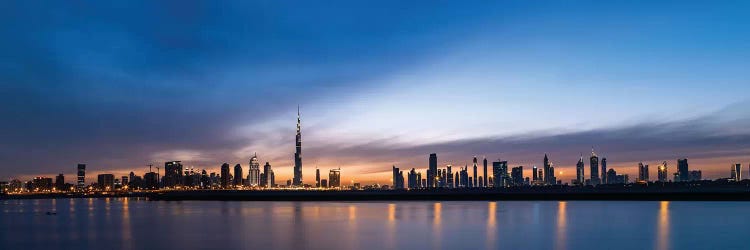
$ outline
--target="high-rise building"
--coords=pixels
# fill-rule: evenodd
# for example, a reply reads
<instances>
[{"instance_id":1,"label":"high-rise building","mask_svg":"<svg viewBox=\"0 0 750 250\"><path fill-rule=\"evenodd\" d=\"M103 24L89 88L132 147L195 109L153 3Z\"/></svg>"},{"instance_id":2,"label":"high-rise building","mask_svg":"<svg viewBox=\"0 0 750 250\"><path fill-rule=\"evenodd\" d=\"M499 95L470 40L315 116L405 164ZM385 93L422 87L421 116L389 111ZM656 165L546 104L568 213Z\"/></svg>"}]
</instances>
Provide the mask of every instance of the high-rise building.
<instances>
[{"instance_id":1,"label":"high-rise building","mask_svg":"<svg viewBox=\"0 0 750 250\"><path fill-rule=\"evenodd\" d=\"M668 176L668 172L667 163L668 162L664 161L663 162L658 168L658 174L657 172L659 182L667 182Z\"/></svg>"},{"instance_id":2,"label":"high-rise building","mask_svg":"<svg viewBox=\"0 0 750 250\"><path fill-rule=\"evenodd\" d=\"M242 168L240 164L236 164L234 168L234 173L233 178L234 176L233 182L233 186L236 187L242 186L243 182L243 173Z\"/></svg>"},{"instance_id":3,"label":"high-rise building","mask_svg":"<svg viewBox=\"0 0 750 250\"><path fill-rule=\"evenodd\" d=\"M447 171L446 182L446 187L452 188L455 187L454 184L454 176L452 172L452 165L447 165L446 167Z\"/></svg>"},{"instance_id":4,"label":"high-rise building","mask_svg":"<svg viewBox=\"0 0 750 250\"><path fill-rule=\"evenodd\" d=\"M639 162L638 167L639 172L638 181L643 182L648 182L649 180L649 171L647 163L645 166L642 162Z\"/></svg>"},{"instance_id":5,"label":"high-rise building","mask_svg":"<svg viewBox=\"0 0 750 250\"><path fill-rule=\"evenodd\" d=\"M171 161L169 162L165 162L165 170L163 183L164 187L168 187L173 188L178 186L182 186L183 182L184 175L183 170L183 166L180 161Z\"/></svg>"},{"instance_id":6,"label":"high-rise building","mask_svg":"<svg viewBox=\"0 0 750 250\"><path fill-rule=\"evenodd\" d=\"M99 174L97 177L98 182L97 180L98 188L101 190L107 190L105 191L113 190L114 186L114 175L112 174Z\"/></svg>"},{"instance_id":7,"label":"high-rise building","mask_svg":"<svg viewBox=\"0 0 750 250\"><path fill-rule=\"evenodd\" d=\"M251 157L249 164L248 185L252 187L258 186L260 183L260 166L259 161L256 152L253 157Z\"/></svg>"},{"instance_id":8,"label":"high-rise building","mask_svg":"<svg viewBox=\"0 0 750 250\"><path fill-rule=\"evenodd\" d=\"M319 188L321 187L320 171L316 166L316 178L315 176L316 183L316 187Z\"/></svg>"},{"instance_id":9,"label":"high-rise building","mask_svg":"<svg viewBox=\"0 0 750 250\"><path fill-rule=\"evenodd\" d=\"M477 187L478 186L477 173L477 161L478 163L476 156L473 159L473 187Z\"/></svg>"},{"instance_id":10,"label":"high-rise building","mask_svg":"<svg viewBox=\"0 0 750 250\"><path fill-rule=\"evenodd\" d=\"M545 184L550 185L554 185L555 181L553 177L553 172L552 167L547 154L545 154L543 162L543 176Z\"/></svg>"},{"instance_id":11,"label":"high-rise building","mask_svg":"<svg viewBox=\"0 0 750 250\"><path fill-rule=\"evenodd\" d=\"M538 179L538 169L536 165L535 164L532 168L532 183L536 183Z\"/></svg>"},{"instance_id":12,"label":"high-rise building","mask_svg":"<svg viewBox=\"0 0 750 250\"><path fill-rule=\"evenodd\" d=\"M55 182L55 189L58 191L67 191L69 190L65 190L65 182L64 175L61 173L56 177Z\"/></svg>"},{"instance_id":13,"label":"high-rise building","mask_svg":"<svg viewBox=\"0 0 750 250\"><path fill-rule=\"evenodd\" d=\"M607 158L605 157L604 156L601 160L601 177L600 182L603 184L607 184Z\"/></svg>"},{"instance_id":14,"label":"high-rise building","mask_svg":"<svg viewBox=\"0 0 750 250\"><path fill-rule=\"evenodd\" d=\"M419 188L421 183L420 179L421 179L418 175L415 169L413 168L407 173L408 185L409 189L414 189Z\"/></svg>"},{"instance_id":15,"label":"high-rise building","mask_svg":"<svg viewBox=\"0 0 750 250\"><path fill-rule=\"evenodd\" d=\"M615 170L613 169L609 169L607 172L607 178L605 178L609 181L606 183L611 184L617 184L617 174Z\"/></svg>"},{"instance_id":16,"label":"high-rise building","mask_svg":"<svg viewBox=\"0 0 750 250\"><path fill-rule=\"evenodd\" d=\"M403 175L401 171L394 165L393 167L392 165L392 188L395 189L403 189Z\"/></svg>"},{"instance_id":17,"label":"high-rise building","mask_svg":"<svg viewBox=\"0 0 750 250\"><path fill-rule=\"evenodd\" d=\"M298 106L298 117L297 121L296 140L296 150L294 155L295 157L295 161L292 185L297 186L303 186L302 167L302 158L301 153L302 155L301 134L301 121L300 112Z\"/></svg>"},{"instance_id":18,"label":"high-rise building","mask_svg":"<svg viewBox=\"0 0 750 250\"><path fill-rule=\"evenodd\" d=\"M438 185L436 185L437 169L437 157L436 153L433 153L429 155L429 168L427 172L427 184L428 188L434 188Z\"/></svg>"},{"instance_id":19,"label":"high-rise building","mask_svg":"<svg viewBox=\"0 0 750 250\"><path fill-rule=\"evenodd\" d=\"M592 185L596 185L600 184L599 178L599 159L597 155L595 153L593 147L592 150L590 160L590 180Z\"/></svg>"},{"instance_id":20,"label":"high-rise building","mask_svg":"<svg viewBox=\"0 0 750 250\"><path fill-rule=\"evenodd\" d=\"M85 178L86 164L78 164L77 167L77 179L76 188L80 190L85 188Z\"/></svg>"},{"instance_id":21,"label":"high-rise building","mask_svg":"<svg viewBox=\"0 0 750 250\"><path fill-rule=\"evenodd\" d=\"M680 181L690 181L690 172L688 166L688 160L686 159L679 159L677 160L678 164L678 169L679 177Z\"/></svg>"},{"instance_id":22,"label":"high-rise building","mask_svg":"<svg viewBox=\"0 0 750 250\"><path fill-rule=\"evenodd\" d=\"M585 185L585 171L584 173L585 166L582 155L581 156L576 166L576 183L574 184L581 185Z\"/></svg>"},{"instance_id":23,"label":"high-rise building","mask_svg":"<svg viewBox=\"0 0 750 250\"><path fill-rule=\"evenodd\" d=\"M507 176L507 161L502 161L498 160L497 162L493 162L493 187L498 188L507 186L506 185L505 180Z\"/></svg>"},{"instance_id":24,"label":"high-rise building","mask_svg":"<svg viewBox=\"0 0 750 250\"><path fill-rule=\"evenodd\" d=\"M488 181L488 162L486 158L487 157L483 157L483 169L484 187L488 187L489 186Z\"/></svg>"},{"instance_id":25,"label":"high-rise building","mask_svg":"<svg viewBox=\"0 0 750 250\"><path fill-rule=\"evenodd\" d=\"M131 171L129 174L129 181L131 181L135 180L135 173ZM130 185L130 183L127 184Z\"/></svg>"},{"instance_id":26,"label":"high-rise building","mask_svg":"<svg viewBox=\"0 0 750 250\"><path fill-rule=\"evenodd\" d=\"M228 163L223 163L221 166L221 172L220 183L222 188L226 189L230 187L232 183L232 181L230 171L230 167Z\"/></svg>"},{"instance_id":27,"label":"high-rise building","mask_svg":"<svg viewBox=\"0 0 750 250\"><path fill-rule=\"evenodd\" d=\"M266 162L264 166L264 173L263 173L266 179L265 186L263 186L267 188L271 187L275 187L275 177L273 169L272 171L272 166L268 163L270 162Z\"/></svg>"},{"instance_id":28,"label":"high-rise building","mask_svg":"<svg viewBox=\"0 0 750 250\"><path fill-rule=\"evenodd\" d=\"M340 177L340 168L338 169L331 169L329 172L328 186L332 188L337 187L341 187Z\"/></svg>"},{"instance_id":29,"label":"high-rise building","mask_svg":"<svg viewBox=\"0 0 750 250\"><path fill-rule=\"evenodd\" d=\"M733 179L738 182L742 180L741 173L742 164L741 163L737 163L732 166L732 179Z\"/></svg>"},{"instance_id":30,"label":"high-rise building","mask_svg":"<svg viewBox=\"0 0 750 250\"><path fill-rule=\"evenodd\" d=\"M153 190L158 190L159 188L159 174L155 172L149 172L144 175L142 188L144 189Z\"/></svg>"},{"instance_id":31,"label":"high-rise building","mask_svg":"<svg viewBox=\"0 0 750 250\"><path fill-rule=\"evenodd\" d=\"M512 168L511 173L512 186L520 186L524 185L523 170L523 166L520 166Z\"/></svg>"}]
</instances>

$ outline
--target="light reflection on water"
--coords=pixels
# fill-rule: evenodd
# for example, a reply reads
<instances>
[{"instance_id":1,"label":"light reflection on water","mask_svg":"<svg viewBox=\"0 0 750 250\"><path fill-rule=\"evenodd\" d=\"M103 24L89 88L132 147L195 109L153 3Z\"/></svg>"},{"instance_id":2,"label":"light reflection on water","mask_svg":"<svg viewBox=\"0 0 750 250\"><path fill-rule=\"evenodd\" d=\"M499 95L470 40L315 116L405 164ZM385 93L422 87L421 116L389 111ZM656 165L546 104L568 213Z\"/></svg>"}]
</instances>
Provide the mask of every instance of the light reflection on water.
<instances>
[{"instance_id":1,"label":"light reflection on water","mask_svg":"<svg viewBox=\"0 0 750 250\"><path fill-rule=\"evenodd\" d=\"M745 242L725 239L744 238L745 224L750 218L747 212L750 203L736 202L597 202L593 201L441 202L209 202L194 201L174 202L153 202L132 198L91 199L62 200L7 200L0 202L0 227L9 229L0 234L0 249L36 249L57 246L72 249L140 249L148 248L259 249L425 249L577 249L581 248L634 249L652 248L657 249L736 249L745 247ZM47 216L46 212L58 212Z\"/></svg>"}]
</instances>

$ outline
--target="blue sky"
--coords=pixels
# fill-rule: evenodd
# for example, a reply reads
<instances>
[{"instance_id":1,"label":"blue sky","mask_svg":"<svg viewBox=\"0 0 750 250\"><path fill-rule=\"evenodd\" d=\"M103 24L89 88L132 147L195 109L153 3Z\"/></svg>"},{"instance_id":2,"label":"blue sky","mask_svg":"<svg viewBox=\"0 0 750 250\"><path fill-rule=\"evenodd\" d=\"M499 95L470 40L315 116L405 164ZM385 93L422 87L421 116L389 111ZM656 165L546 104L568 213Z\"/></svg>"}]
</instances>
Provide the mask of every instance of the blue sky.
<instances>
[{"instance_id":1,"label":"blue sky","mask_svg":"<svg viewBox=\"0 0 750 250\"><path fill-rule=\"evenodd\" d=\"M488 1L257 1L69 2L35 1L1 3L0 46L0 160L1 178L62 173L72 176L76 162L88 163L93 172L144 172L144 165L179 159L196 168L216 169L224 162L246 164L253 151L272 164L281 180L291 175L296 106L302 105L304 174L311 177L316 165L323 169L339 167L365 181L383 181L392 164L405 168L425 168L428 153L438 152L441 164L464 165L475 155L507 159L514 165L540 165L543 153L549 152L562 171L574 165L579 155L594 146L615 167L633 175L636 162L655 163L687 156L712 179L727 176L732 162L750 163L747 99L744 94L749 91L750 21L746 13L750 3L738 1Z\"/></svg>"}]
</instances>

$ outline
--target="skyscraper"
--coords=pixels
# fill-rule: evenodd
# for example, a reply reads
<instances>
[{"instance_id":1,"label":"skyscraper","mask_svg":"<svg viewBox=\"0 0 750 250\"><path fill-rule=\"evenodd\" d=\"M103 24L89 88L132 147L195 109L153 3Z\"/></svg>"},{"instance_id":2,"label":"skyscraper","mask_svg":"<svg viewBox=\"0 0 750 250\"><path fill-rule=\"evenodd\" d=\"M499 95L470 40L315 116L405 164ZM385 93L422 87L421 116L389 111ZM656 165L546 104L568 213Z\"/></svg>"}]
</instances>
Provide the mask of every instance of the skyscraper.
<instances>
[{"instance_id":1,"label":"skyscraper","mask_svg":"<svg viewBox=\"0 0 750 250\"><path fill-rule=\"evenodd\" d=\"M590 160L590 180L592 185L596 185L600 184L599 177L599 159L597 155L595 153L593 147L592 150Z\"/></svg>"},{"instance_id":2,"label":"skyscraper","mask_svg":"<svg viewBox=\"0 0 750 250\"><path fill-rule=\"evenodd\" d=\"M99 185L99 189L108 191L113 189L114 187L114 175L112 174L99 174L97 177L97 184Z\"/></svg>"},{"instance_id":3,"label":"skyscraper","mask_svg":"<svg viewBox=\"0 0 750 250\"><path fill-rule=\"evenodd\" d=\"M77 179L76 188L80 190L85 188L85 178L86 164L78 164L77 167Z\"/></svg>"},{"instance_id":4,"label":"skyscraper","mask_svg":"<svg viewBox=\"0 0 750 250\"><path fill-rule=\"evenodd\" d=\"M607 158L605 157L604 156L601 160L601 178L600 180L601 184L606 184L608 183L607 178Z\"/></svg>"},{"instance_id":5,"label":"skyscraper","mask_svg":"<svg viewBox=\"0 0 750 250\"><path fill-rule=\"evenodd\" d=\"M341 187L340 176L340 168L338 169L331 169L329 172L328 186L332 188L337 187Z\"/></svg>"},{"instance_id":6,"label":"skyscraper","mask_svg":"<svg viewBox=\"0 0 750 250\"><path fill-rule=\"evenodd\" d=\"M429 155L429 168L427 172L427 182L428 188L435 188L437 183L436 184L437 170L437 157L436 153L433 153Z\"/></svg>"},{"instance_id":7,"label":"skyscraper","mask_svg":"<svg viewBox=\"0 0 750 250\"><path fill-rule=\"evenodd\" d=\"M641 162L639 162L638 167L639 173L638 177L638 181L644 182L648 182L649 180L649 174L648 165L645 165Z\"/></svg>"},{"instance_id":8,"label":"skyscraper","mask_svg":"<svg viewBox=\"0 0 750 250\"><path fill-rule=\"evenodd\" d=\"M477 172L477 160L476 155L473 159L473 187L478 187Z\"/></svg>"},{"instance_id":9,"label":"skyscraper","mask_svg":"<svg viewBox=\"0 0 750 250\"><path fill-rule=\"evenodd\" d=\"M493 187L496 188L505 187L506 183L505 182L506 176L507 178L507 161L502 161L498 160L498 162L493 162Z\"/></svg>"},{"instance_id":10,"label":"skyscraper","mask_svg":"<svg viewBox=\"0 0 750 250\"><path fill-rule=\"evenodd\" d=\"M302 160L301 156L302 152L301 145L301 118L299 109L298 105L298 117L297 121L296 140L295 163L294 167L293 180L292 185L297 186L302 186L303 181L302 172Z\"/></svg>"},{"instance_id":11,"label":"skyscraper","mask_svg":"<svg viewBox=\"0 0 750 250\"><path fill-rule=\"evenodd\" d=\"M248 185L252 187L258 186L260 183L260 166L259 161L257 157L257 153L252 157L251 158L249 164Z\"/></svg>"},{"instance_id":12,"label":"skyscraper","mask_svg":"<svg viewBox=\"0 0 750 250\"><path fill-rule=\"evenodd\" d=\"M63 174L61 173L56 177L55 182L55 189L58 191L68 191L66 190L65 189L65 179Z\"/></svg>"},{"instance_id":13,"label":"skyscraper","mask_svg":"<svg viewBox=\"0 0 750 250\"><path fill-rule=\"evenodd\" d=\"M321 182L320 175L320 171L316 166L316 187L318 188L322 187L321 186L320 180Z\"/></svg>"},{"instance_id":14,"label":"skyscraper","mask_svg":"<svg viewBox=\"0 0 750 250\"><path fill-rule=\"evenodd\" d=\"M585 171L584 173L585 166L582 155L581 156L576 166L576 184L581 185L585 185Z\"/></svg>"},{"instance_id":15,"label":"skyscraper","mask_svg":"<svg viewBox=\"0 0 750 250\"><path fill-rule=\"evenodd\" d=\"M679 177L680 181L690 181L690 174L688 166L688 160L686 159L678 159L678 169Z\"/></svg>"},{"instance_id":16,"label":"skyscraper","mask_svg":"<svg viewBox=\"0 0 750 250\"><path fill-rule=\"evenodd\" d=\"M543 162L543 173L544 183L550 185L554 184L550 172L551 166L547 154L545 154Z\"/></svg>"},{"instance_id":17,"label":"skyscraper","mask_svg":"<svg viewBox=\"0 0 750 250\"><path fill-rule=\"evenodd\" d=\"M489 186L488 181L488 162L486 158L487 157L484 157L483 162L483 171L484 187L488 187Z\"/></svg>"},{"instance_id":18,"label":"skyscraper","mask_svg":"<svg viewBox=\"0 0 750 250\"><path fill-rule=\"evenodd\" d=\"M169 187L173 188L177 186L182 186L183 176L183 166L180 161L171 161L169 162L165 162L165 168L164 178L163 182L165 187Z\"/></svg>"},{"instance_id":19,"label":"skyscraper","mask_svg":"<svg viewBox=\"0 0 750 250\"><path fill-rule=\"evenodd\" d=\"M230 187L231 183L231 180L230 167L228 163L223 163L221 166L221 177L220 181L221 187L225 189Z\"/></svg>"},{"instance_id":20,"label":"skyscraper","mask_svg":"<svg viewBox=\"0 0 750 250\"><path fill-rule=\"evenodd\" d=\"M243 173L242 168L240 164L236 164L234 168L234 175L233 186L236 187L242 186L243 182Z\"/></svg>"},{"instance_id":21,"label":"skyscraper","mask_svg":"<svg viewBox=\"0 0 750 250\"><path fill-rule=\"evenodd\" d=\"M275 187L275 176L271 166L269 162L266 162L264 166L264 173L266 180L265 186L266 188L271 187Z\"/></svg>"},{"instance_id":22,"label":"skyscraper","mask_svg":"<svg viewBox=\"0 0 750 250\"><path fill-rule=\"evenodd\" d=\"M395 164L392 168L393 173L393 179L392 183L393 185L392 189L403 189L404 187L404 183L403 172L398 169L400 168L395 167Z\"/></svg>"},{"instance_id":23,"label":"skyscraper","mask_svg":"<svg viewBox=\"0 0 750 250\"><path fill-rule=\"evenodd\" d=\"M737 163L733 165L732 169L734 173L734 176L732 176L736 182L737 180L738 182L742 180L741 173L742 164L741 163Z\"/></svg>"},{"instance_id":24,"label":"skyscraper","mask_svg":"<svg viewBox=\"0 0 750 250\"><path fill-rule=\"evenodd\" d=\"M667 182L668 176L668 170L667 163L665 160L658 168L658 181L661 182Z\"/></svg>"},{"instance_id":25,"label":"skyscraper","mask_svg":"<svg viewBox=\"0 0 750 250\"><path fill-rule=\"evenodd\" d=\"M446 183L447 181L446 186L451 188L455 187L454 184L454 176L452 172L452 165L447 165L446 168L447 170Z\"/></svg>"},{"instance_id":26,"label":"skyscraper","mask_svg":"<svg viewBox=\"0 0 750 250\"><path fill-rule=\"evenodd\" d=\"M512 168L511 173L511 177L512 185L515 186L523 186L524 182L523 173L523 166L520 166Z\"/></svg>"}]
</instances>

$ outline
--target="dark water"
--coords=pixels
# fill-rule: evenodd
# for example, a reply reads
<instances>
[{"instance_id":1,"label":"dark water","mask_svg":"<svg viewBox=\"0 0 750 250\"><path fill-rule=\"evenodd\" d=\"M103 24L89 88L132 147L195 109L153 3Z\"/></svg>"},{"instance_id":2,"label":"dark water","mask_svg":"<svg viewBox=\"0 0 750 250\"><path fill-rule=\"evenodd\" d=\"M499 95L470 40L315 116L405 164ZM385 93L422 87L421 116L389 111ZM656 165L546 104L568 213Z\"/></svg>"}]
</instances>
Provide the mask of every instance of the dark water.
<instances>
[{"instance_id":1,"label":"dark water","mask_svg":"<svg viewBox=\"0 0 750 250\"><path fill-rule=\"evenodd\" d=\"M366 202L362 203L330 202L150 202L143 199L111 199L3 200L0 204L0 249L299 249L626 249L748 249L747 237L750 233L750 202L646 202L578 201L560 202L538 201L488 202ZM55 211L58 215L45 215L49 211Z\"/></svg>"}]
</instances>

